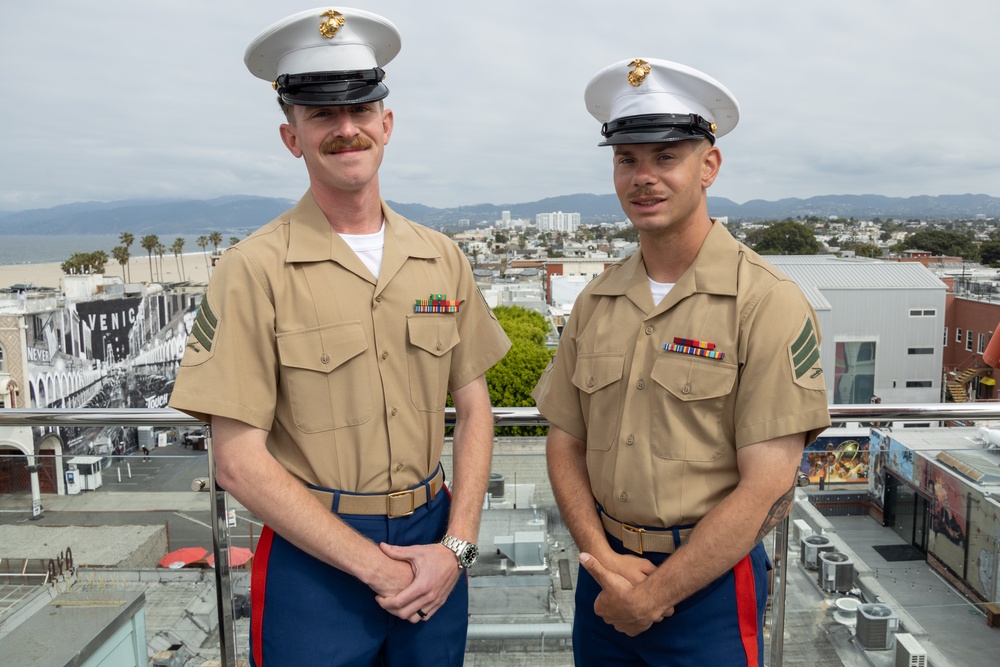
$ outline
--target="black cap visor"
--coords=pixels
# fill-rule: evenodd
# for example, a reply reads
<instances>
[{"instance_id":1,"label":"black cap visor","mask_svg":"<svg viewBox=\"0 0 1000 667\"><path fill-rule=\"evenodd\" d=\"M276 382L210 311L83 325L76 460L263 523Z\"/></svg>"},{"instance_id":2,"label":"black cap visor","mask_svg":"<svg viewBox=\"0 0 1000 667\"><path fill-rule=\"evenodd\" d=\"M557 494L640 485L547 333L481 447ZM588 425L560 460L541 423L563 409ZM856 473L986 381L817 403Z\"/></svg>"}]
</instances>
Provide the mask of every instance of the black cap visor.
<instances>
[{"instance_id":1,"label":"black cap visor","mask_svg":"<svg viewBox=\"0 0 1000 667\"><path fill-rule=\"evenodd\" d=\"M293 105L319 106L343 105L374 102L385 98L389 91L383 82L384 72L381 68L344 72L323 72L279 75L275 85L278 94L285 103Z\"/></svg>"},{"instance_id":2,"label":"black cap visor","mask_svg":"<svg viewBox=\"0 0 1000 667\"><path fill-rule=\"evenodd\" d=\"M708 139L714 146L715 140L712 124L700 116L693 114L651 114L621 118L604 124L601 131L605 139L597 145L602 146L629 144L665 143L697 139Z\"/></svg>"}]
</instances>

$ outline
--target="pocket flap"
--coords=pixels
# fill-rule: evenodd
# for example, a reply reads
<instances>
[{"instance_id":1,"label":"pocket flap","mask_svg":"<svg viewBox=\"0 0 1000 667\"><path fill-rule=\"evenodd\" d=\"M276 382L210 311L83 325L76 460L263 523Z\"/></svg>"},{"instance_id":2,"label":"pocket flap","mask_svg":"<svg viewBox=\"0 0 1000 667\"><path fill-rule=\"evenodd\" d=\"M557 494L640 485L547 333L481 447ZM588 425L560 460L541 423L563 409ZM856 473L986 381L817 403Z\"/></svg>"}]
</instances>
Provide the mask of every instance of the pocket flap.
<instances>
[{"instance_id":1,"label":"pocket flap","mask_svg":"<svg viewBox=\"0 0 1000 667\"><path fill-rule=\"evenodd\" d=\"M408 317L407 324L410 343L435 356L443 356L458 344L460 340L455 316L451 314L438 315L432 314L420 314Z\"/></svg>"},{"instance_id":2,"label":"pocket flap","mask_svg":"<svg viewBox=\"0 0 1000 667\"><path fill-rule=\"evenodd\" d=\"M684 401L700 400L719 397L731 393L737 376L737 366L722 362L709 360L676 353L662 352L654 365L651 375L652 379L678 399Z\"/></svg>"},{"instance_id":3,"label":"pocket flap","mask_svg":"<svg viewBox=\"0 0 1000 667\"><path fill-rule=\"evenodd\" d=\"M584 392L590 394L608 385L621 379L623 372L625 355L621 353L594 353L590 354L579 354L572 380L575 386Z\"/></svg>"},{"instance_id":4,"label":"pocket flap","mask_svg":"<svg viewBox=\"0 0 1000 667\"><path fill-rule=\"evenodd\" d=\"M360 322L350 322L311 329L278 334L276 340L281 365L329 373L344 363L368 349L368 342Z\"/></svg>"}]
</instances>

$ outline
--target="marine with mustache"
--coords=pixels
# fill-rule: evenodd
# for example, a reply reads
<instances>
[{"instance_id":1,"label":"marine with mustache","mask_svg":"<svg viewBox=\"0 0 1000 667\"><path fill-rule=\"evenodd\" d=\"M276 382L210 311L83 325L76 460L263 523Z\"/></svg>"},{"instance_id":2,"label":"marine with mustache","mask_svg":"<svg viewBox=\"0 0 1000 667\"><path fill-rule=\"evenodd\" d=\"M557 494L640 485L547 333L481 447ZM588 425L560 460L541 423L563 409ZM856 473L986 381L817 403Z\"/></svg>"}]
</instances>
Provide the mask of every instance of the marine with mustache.
<instances>
[{"instance_id":1,"label":"marine with mustache","mask_svg":"<svg viewBox=\"0 0 1000 667\"><path fill-rule=\"evenodd\" d=\"M730 235L724 224L708 215L707 192L719 173L723 157L715 141L735 127L740 109L731 93L709 76L678 63L639 57L606 67L591 80L584 94L587 109L602 124L603 146L611 146L615 189L624 211L639 235L639 250L596 277L575 301L556 354L533 392L540 411L551 423L547 443L548 470L559 509L581 552L573 633L574 661L581 666L630 665L763 665L763 621L770 565L760 540L789 512L804 447L830 424L815 313L795 283Z\"/></svg>"},{"instance_id":2,"label":"marine with mustache","mask_svg":"<svg viewBox=\"0 0 1000 667\"><path fill-rule=\"evenodd\" d=\"M196 316L169 405L211 423L218 483L266 524L255 550L251 580L250 661L258 667L317 665L463 665L468 618L467 570L476 560L479 522L491 465L493 418L484 372L504 355L511 344L477 289L468 260L450 239L395 214L380 196L378 172L393 129L393 112L385 107L384 66L400 51L400 33L386 18L361 10L342 8L304 11L276 22L253 39L244 57L250 72L274 85L286 120L279 133L289 152L305 164L311 186L297 205L222 254ZM447 394L455 405L453 489L446 487L441 464Z\"/></svg>"}]
</instances>

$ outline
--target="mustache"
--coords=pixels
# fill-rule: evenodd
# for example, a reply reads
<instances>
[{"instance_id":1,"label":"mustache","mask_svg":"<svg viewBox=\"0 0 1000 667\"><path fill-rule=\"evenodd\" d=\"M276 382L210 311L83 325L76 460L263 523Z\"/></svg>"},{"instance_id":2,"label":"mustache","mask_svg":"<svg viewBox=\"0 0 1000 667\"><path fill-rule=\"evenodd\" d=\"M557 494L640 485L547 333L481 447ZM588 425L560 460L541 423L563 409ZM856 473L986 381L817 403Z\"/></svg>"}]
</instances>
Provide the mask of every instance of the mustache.
<instances>
[{"instance_id":1,"label":"mustache","mask_svg":"<svg viewBox=\"0 0 1000 667\"><path fill-rule=\"evenodd\" d=\"M627 198L630 199L634 199L647 197L666 198L665 194L658 192L653 189L647 187L643 187L628 193Z\"/></svg>"},{"instance_id":2,"label":"mustache","mask_svg":"<svg viewBox=\"0 0 1000 667\"><path fill-rule=\"evenodd\" d=\"M329 153L338 152L346 150L363 150L373 147L373 142L366 137L360 135L349 139L341 137L332 137L327 139L321 144L320 149L323 153Z\"/></svg>"}]
</instances>

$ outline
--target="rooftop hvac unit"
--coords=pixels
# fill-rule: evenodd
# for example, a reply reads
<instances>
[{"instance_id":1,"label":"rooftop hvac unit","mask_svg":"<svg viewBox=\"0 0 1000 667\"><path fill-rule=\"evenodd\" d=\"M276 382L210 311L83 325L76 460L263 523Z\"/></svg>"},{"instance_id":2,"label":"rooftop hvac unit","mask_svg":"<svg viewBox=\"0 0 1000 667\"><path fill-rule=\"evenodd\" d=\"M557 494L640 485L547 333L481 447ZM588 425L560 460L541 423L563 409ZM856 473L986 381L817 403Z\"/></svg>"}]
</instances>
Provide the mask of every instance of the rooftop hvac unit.
<instances>
[{"instance_id":1,"label":"rooftop hvac unit","mask_svg":"<svg viewBox=\"0 0 1000 667\"><path fill-rule=\"evenodd\" d=\"M802 519L796 519L791 522L792 528L789 543L793 549L795 544L801 544L801 540L813 532L808 522Z\"/></svg>"},{"instance_id":2,"label":"rooftop hvac unit","mask_svg":"<svg viewBox=\"0 0 1000 667\"><path fill-rule=\"evenodd\" d=\"M805 536L801 540L801 544L800 557L803 565L810 570L816 570L819 566L819 552L833 551L834 547L830 538L824 535L813 534Z\"/></svg>"},{"instance_id":3,"label":"rooftop hvac unit","mask_svg":"<svg viewBox=\"0 0 1000 667\"><path fill-rule=\"evenodd\" d=\"M853 560L845 554L834 551L824 551L819 553L818 583L821 588L828 592L849 592L853 587Z\"/></svg>"},{"instance_id":4,"label":"rooftop hvac unit","mask_svg":"<svg viewBox=\"0 0 1000 667\"><path fill-rule=\"evenodd\" d=\"M898 626L898 617L892 609L886 605L877 603L860 604L857 612L856 639L865 650L888 650L892 648L894 631Z\"/></svg>"},{"instance_id":5,"label":"rooftop hvac unit","mask_svg":"<svg viewBox=\"0 0 1000 667\"><path fill-rule=\"evenodd\" d=\"M895 663L895 667L928 667L927 652L911 634L907 633L896 633Z\"/></svg>"}]
</instances>

